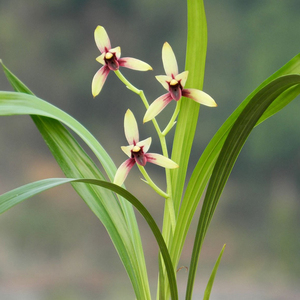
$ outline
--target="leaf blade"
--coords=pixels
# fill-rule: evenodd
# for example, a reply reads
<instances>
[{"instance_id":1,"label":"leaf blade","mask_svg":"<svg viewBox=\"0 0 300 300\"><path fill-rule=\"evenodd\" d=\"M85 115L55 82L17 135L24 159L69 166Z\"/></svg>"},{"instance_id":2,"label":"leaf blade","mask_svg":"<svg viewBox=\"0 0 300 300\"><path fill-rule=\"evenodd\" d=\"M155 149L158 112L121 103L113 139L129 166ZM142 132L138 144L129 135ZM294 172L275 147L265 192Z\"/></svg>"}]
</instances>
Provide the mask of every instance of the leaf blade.
<instances>
[{"instance_id":1,"label":"leaf blade","mask_svg":"<svg viewBox=\"0 0 300 300\"><path fill-rule=\"evenodd\" d=\"M150 290L142 244L138 226L134 212L130 203L122 198L119 199L120 203L118 202L113 193L108 193L105 190L92 188L86 186L83 188L74 187L78 194L85 200L91 197L95 199L102 198L102 212L98 210L92 210L103 223L111 238L121 259L132 283L135 292L138 299L150 299ZM35 115L31 115L31 117L40 131L46 143L67 177L87 177L104 179L103 175L90 158L83 150L71 134L59 121L43 116ZM1 62L4 71L9 81L15 90L24 93L33 95L29 88L25 85ZM96 140L92 136L91 144L93 144L98 148ZM110 209L104 205L106 201L109 205ZM123 228L128 228L124 232ZM100 152L102 146L98 143L100 146ZM121 239L125 240L124 244ZM110 163L114 166L113 162Z\"/></svg>"},{"instance_id":2,"label":"leaf blade","mask_svg":"<svg viewBox=\"0 0 300 300\"><path fill-rule=\"evenodd\" d=\"M141 202L129 192L121 187L112 183L103 180L82 178L77 179L75 178L50 178L28 184L8 192L0 196L0 213L2 213L13 206L45 190L67 183L84 183L87 185L96 185L112 191L119 194L133 205L142 215L148 224L157 242L165 264L171 288L171 296L173 300L178 300L177 287L176 279L173 265L166 245L163 237L155 221L151 215Z\"/></svg>"},{"instance_id":3,"label":"leaf blade","mask_svg":"<svg viewBox=\"0 0 300 300\"><path fill-rule=\"evenodd\" d=\"M224 252L226 244L224 244L219 255L217 260L215 264L208 282L204 293L204 297L203 300L209 300L210 296L214 281L219 265L221 261L222 256Z\"/></svg>"},{"instance_id":4,"label":"leaf blade","mask_svg":"<svg viewBox=\"0 0 300 300\"><path fill-rule=\"evenodd\" d=\"M278 78L272 81L252 97L235 122L230 131L226 139L218 157L213 171L211 177L203 204L200 215L194 244L188 281L186 299L190 300L192 296L192 292L198 263L201 247L214 212L218 203L219 199L227 181L236 160L243 146L249 135L263 114L275 99L286 90L295 85L300 85L300 75L287 75Z\"/></svg>"},{"instance_id":5,"label":"leaf blade","mask_svg":"<svg viewBox=\"0 0 300 300\"><path fill-rule=\"evenodd\" d=\"M199 159L197 164L194 169L190 179L188 183L179 214L173 242L170 251L174 264L178 263L186 236L190 226L191 222L211 174L217 158L220 152L228 133L241 112L253 97L256 94L264 87L273 80L281 76L296 73L300 73L300 54L298 54L255 89L238 107L230 116L219 129L207 146ZM258 124L280 111L283 107L292 101L300 93L300 88L296 86L290 88L275 100L265 112L258 122Z\"/></svg>"}]
</instances>

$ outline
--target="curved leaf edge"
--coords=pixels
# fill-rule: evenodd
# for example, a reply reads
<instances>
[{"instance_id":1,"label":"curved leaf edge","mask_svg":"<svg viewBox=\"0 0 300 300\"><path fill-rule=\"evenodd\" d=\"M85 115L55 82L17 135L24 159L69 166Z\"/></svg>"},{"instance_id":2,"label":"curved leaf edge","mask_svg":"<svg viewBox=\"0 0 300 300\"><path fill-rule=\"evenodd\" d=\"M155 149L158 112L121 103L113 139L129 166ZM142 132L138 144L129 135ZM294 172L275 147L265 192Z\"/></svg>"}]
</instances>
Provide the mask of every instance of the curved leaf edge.
<instances>
[{"instance_id":1,"label":"curved leaf edge","mask_svg":"<svg viewBox=\"0 0 300 300\"><path fill-rule=\"evenodd\" d=\"M211 292L214 282L217 271L221 261L221 259L223 255L225 248L226 244L224 244L219 255L217 260L215 264L208 282L205 290L203 300L209 300Z\"/></svg>"},{"instance_id":2,"label":"curved leaf edge","mask_svg":"<svg viewBox=\"0 0 300 300\"><path fill-rule=\"evenodd\" d=\"M300 75L290 75L282 76L274 80L255 94L243 110L232 127L225 141L215 164L203 203L198 223L191 260L187 289L186 300L190 300L192 296L192 292L201 248L209 225L221 195L236 160L241 150L249 135L263 114L276 98L286 90L293 86L300 84Z\"/></svg>"},{"instance_id":3,"label":"curved leaf edge","mask_svg":"<svg viewBox=\"0 0 300 300\"><path fill-rule=\"evenodd\" d=\"M127 223L128 229L131 235L131 243L135 250L135 260L132 256L130 245L126 244L126 238L127 234L124 236L123 226L116 221L108 211L100 213L91 203L89 199L101 197L102 192L98 188L97 190L86 188L85 191L88 191L88 195L80 189L74 186L75 190L83 199L94 213L104 225L117 251L130 279L137 298L140 299L151 299L149 283L145 261L143 248L138 226L133 208L129 202L118 196L119 200L115 202L117 206L121 205L124 216ZM30 115L56 160L67 177L84 178L96 178L105 181L105 177L87 153L81 147L71 133L66 127L62 125L60 121L54 118L38 115ZM60 150L64 148L59 147L58 153L52 146L62 140L64 146L65 141L59 133L63 130L69 139L73 139L77 146L79 151L75 155L82 153L84 161L82 166L83 170L85 165L89 174L89 168L94 166L94 170L99 176L93 172L96 176L84 176L71 175L76 168L76 162L74 166L67 166L70 162L59 155ZM4 72L9 82L15 91L35 96L32 91L0 61ZM108 190L111 194L103 193L107 196L102 195L106 200L112 204L116 198L116 194ZM55 129L49 126L48 131L44 127L48 121L57 124ZM56 133L51 136L47 133ZM102 208L106 210L106 204ZM120 243L120 237L124 241ZM86 165L87 160L91 162ZM116 217L117 213L118 207L116 207ZM95 197L95 191L98 194ZM116 228L111 224L115 224ZM77 151L72 148L72 151ZM108 213L109 217L105 215Z\"/></svg>"},{"instance_id":4,"label":"curved leaf edge","mask_svg":"<svg viewBox=\"0 0 300 300\"><path fill-rule=\"evenodd\" d=\"M119 186L109 182L96 179L68 178L49 178L24 185L8 192L0 196L0 214L17 204L37 194L54 187L67 183L83 183L91 185L96 185L112 191L120 195L134 206L140 213L142 215L149 226L156 240L159 247L162 258L163 258L170 286L171 298L173 300L178 300L178 292L177 288L176 277L170 255L162 235L155 221L149 212L141 202L133 195L125 189Z\"/></svg>"},{"instance_id":5,"label":"curved leaf edge","mask_svg":"<svg viewBox=\"0 0 300 300\"><path fill-rule=\"evenodd\" d=\"M235 110L222 125L209 143L200 157L193 171L189 181L182 201L175 232L173 242L170 249L170 253L174 264L178 261L182 250L183 244L195 212L208 181L210 177L218 155L232 125L250 100L264 87L277 78L288 75L299 75L300 71L300 54L298 54L268 78L253 91ZM268 108L257 123L256 126L278 112L293 100L300 94L300 86L293 86L281 94Z\"/></svg>"}]
</instances>

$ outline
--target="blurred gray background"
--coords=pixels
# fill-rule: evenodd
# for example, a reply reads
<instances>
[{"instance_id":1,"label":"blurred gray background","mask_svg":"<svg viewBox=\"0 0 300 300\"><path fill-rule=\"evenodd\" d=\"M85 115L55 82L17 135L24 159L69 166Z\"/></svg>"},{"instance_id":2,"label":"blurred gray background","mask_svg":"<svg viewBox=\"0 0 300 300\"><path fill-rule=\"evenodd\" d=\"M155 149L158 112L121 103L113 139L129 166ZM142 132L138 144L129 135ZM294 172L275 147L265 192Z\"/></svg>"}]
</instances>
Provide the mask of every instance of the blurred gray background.
<instances>
[{"instance_id":1,"label":"blurred gray background","mask_svg":"<svg viewBox=\"0 0 300 300\"><path fill-rule=\"evenodd\" d=\"M90 88L92 78L101 65L94 60L100 54L94 42L93 32L97 25L105 26L113 46L121 46L123 56L132 56L146 61L154 68L153 72L140 73L125 69L120 70L139 88L143 88L150 103L164 91L153 75L163 74L160 49L166 40L171 44L177 57L180 70L184 69L186 38L186 2L178 0L67 0L63 1L13 0L0 0L0 58L37 95L64 110L81 122L96 136L118 165L126 159L119 146L126 145L123 129L123 119L126 109L130 108L138 118L141 138L153 135L152 152L160 151L151 122L142 127L143 105L138 96L127 90L114 74L110 74L101 94L93 100ZM299 118L300 104L296 100L281 112L255 129L242 151L218 206L202 251L194 299L201 299L211 270L223 243L227 244L211 297L212 300L224 299L289 300L300 298L300 217L300 157ZM55 300L134 299L134 295L122 265L103 227L69 185L46 192L11 209L0 216L0 300ZM205 1L208 24L208 49L204 90L218 102L218 109L202 107L190 167L190 171L214 133L243 99L265 79L299 52L299 26L300 4L298 0ZM29 116L0 117L0 193L36 180L63 175ZM163 213L163 203L140 179L140 174L134 169L125 183L129 190L142 200L160 225ZM157 276L157 246L144 221L138 216L144 243L153 295L155 295ZM180 264L188 267L196 223L195 219ZM182 299L188 274L182 269L178 274L180 293ZM159 122L164 123L174 107L170 105L159 117ZM159 180L163 178L163 169L151 166L150 171ZM1 72L0 90L12 90ZM172 133L168 139L171 146Z\"/></svg>"}]
</instances>

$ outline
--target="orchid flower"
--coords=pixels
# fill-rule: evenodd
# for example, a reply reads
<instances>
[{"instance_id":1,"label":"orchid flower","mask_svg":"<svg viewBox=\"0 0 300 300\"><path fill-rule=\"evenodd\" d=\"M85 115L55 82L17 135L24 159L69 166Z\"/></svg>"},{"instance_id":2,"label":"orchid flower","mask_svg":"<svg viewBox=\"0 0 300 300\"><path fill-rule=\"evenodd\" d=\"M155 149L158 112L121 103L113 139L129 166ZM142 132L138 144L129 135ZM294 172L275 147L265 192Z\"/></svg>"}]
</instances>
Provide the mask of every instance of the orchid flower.
<instances>
[{"instance_id":1,"label":"orchid flower","mask_svg":"<svg viewBox=\"0 0 300 300\"><path fill-rule=\"evenodd\" d=\"M147 153L151 144L152 139L150 137L144 140L139 141L139 133L137 123L135 118L132 112L128 109L125 115L124 122L124 129L126 138L129 144L128 146L122 146L121 148L125 154L129 157L126 161L121 164L116 173L114 180L114 184L122 185L131 169L136 163L143 167L149 162L169 169L178 168L178 165L170 159L162 155L154 153Z\"/></svg>"},{"instance_id":2,"label":"orchid flower","mask_svg":"<svg viewBox=\"0 0 300 300\"><path fill-rule=\"evenodd\" d=\"M142 71L152 70L152 67L148 64L140 60L133 58L127 57L121 58L121 48L119 47L111 48L110 40L105 29L101 26L97 26L94 33L95 41L97 46L101 53L102 54L95 59L103 65L97 72L94 76L92 82L92 91L93 97L96 97L100 92L103 86L110 71L114 71L118 70L120 66L135 70Z\"/></svg>"},{"instance_id":3,"label":"orchid flower","mask_svg":"<svg viewBox=\"0 0 300 300\"><path fill-rule=\"evenodd\" d=\"M201 90L188 88L184 89L185 84L188 76L188 71L185 71L179 74L178 69L177 61L174 53L170 45L166 42L165 42L162 49L162 58L164 69L167 75L159 75L155 77L167 91L169 92L157 98L148 108L144 117L144 123L149 121L161 112L166 106L169 103L173 100L178 101L180 100L182 96L187 97L201 104L208 106L213 107L217 106L216 102L207 94Z\"/></svg>"}]
</instances>

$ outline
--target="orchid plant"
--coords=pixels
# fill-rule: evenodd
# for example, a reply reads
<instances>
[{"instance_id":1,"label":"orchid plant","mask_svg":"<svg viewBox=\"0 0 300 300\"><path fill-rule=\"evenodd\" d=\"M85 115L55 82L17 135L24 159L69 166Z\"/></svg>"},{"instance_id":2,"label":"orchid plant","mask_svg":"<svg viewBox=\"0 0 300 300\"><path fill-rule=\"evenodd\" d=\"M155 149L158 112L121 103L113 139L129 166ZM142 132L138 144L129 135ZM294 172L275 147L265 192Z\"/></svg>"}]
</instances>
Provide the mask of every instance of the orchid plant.
<instances>
[{"instance_id":1,"label":"orchid plant","mask_svg":"<svg viewBox=\"0 0 300 300\"><path fill-rule=\"evenodd\" d=\"M149 64L134 58L121 58L121 47L112 48L109 37L104 27L98 26L95 31L95 43L102 54L96 59L102 66L92 79L92 97L99 96L109 73L113 72L129 90L140 97L145 107L145 117L136 119L130 108L125 112L124 129L128 145L120 147L128 157L117 169L112 159L99 142L85 127L65 112L36 96L1 62L5 74L15 92L0 91L0 115L30 115L56 160L67 178L51 178L34 182L10 191L0 196L0 213L4 212L15 205L43 191L69 182L104 225L128 274L137 300L149 300L155 298L150 293L150 289L143 247L134 208L144 217L156 239L160 252L158 256L158 285L156 298L160 300L178 300L178 294L176 274L179 261L193 217L198 218L198 222L190 264L188 268L189 273L185 299L191 300L200 253L209 226L225 185L236 160L245 142L253 128L278 112L300 93L300 54L295 57L267 79L245 99L220 128L207 146L196 165L190 178L186 180L187 167L197 124L200 104L210 107L217 107L215 100L203 91L203 85L207 40L206 17L202 0L188 0L188 27L185 71L179 73L175 55L170 45L166 42L162 49L162 61L166 75L160 75L155 77L167 92L149 104L144 92L130 83L119 70L120 66L134 70L145 71L153 69ZM145 179L140 184L148 184L164 201L163 227L160 229L146 207L123 185L129 172L135 164ZM162 154L148 153L152 137L140 140L138 126L141 121L145 122L152 121L156 133L160 142ZM146 171L148 162L165 168L166 188L158 187ZM155 117L173 100L176 102L176 107L166 127L162 131ZM209 300L215 276L224 250L223 246L207 284L203 299ZM82 148L74 137L74 133L91 149L105 171L99 169L91 158ZM175 132L170 158L167 146L167 135L173 128ZM200 215L196 216L196 210L205 191L205 196L202 203Z\"/></svg>"}]
</instances>

